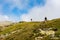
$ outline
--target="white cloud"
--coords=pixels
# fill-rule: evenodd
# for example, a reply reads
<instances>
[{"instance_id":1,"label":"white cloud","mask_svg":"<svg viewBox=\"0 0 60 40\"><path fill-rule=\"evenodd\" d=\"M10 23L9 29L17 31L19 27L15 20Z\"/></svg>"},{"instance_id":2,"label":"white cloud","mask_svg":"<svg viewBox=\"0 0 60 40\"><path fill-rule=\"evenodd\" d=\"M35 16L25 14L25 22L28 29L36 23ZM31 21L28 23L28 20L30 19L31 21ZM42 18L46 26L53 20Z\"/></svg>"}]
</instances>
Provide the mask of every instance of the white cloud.
<instances>
[{"instance_id":1,"label":"white cloud","mask_svg":"<svg viewBox=\"0 0 60 40\"><path fill-rule=\"evenodd\" d=\"M0 15L0 21L8 21L9 17L6 15Z\"/></svg>"},{"instance_id":2,"label":"white cloud","mask_svg":"<svg viewBox=\"0 0 60 40\"><path fill-rule=\"evenodd\" d=\"M0 15L0 22L3 21L7 21L18 22L17 18L15 17L17 16L10 16L12 17L5 15Z\"/></svg>"},{"instance_id":3,"label":"white cloud","mask_svg":"<svg viewBox=\"0 0 60 40\"><path fill-rule=\"evenodd\" d=\"M58 18L60 17L60 0L45 0L48 2L45 4L46 5L42 7L36 6L30 10L29 10L28 14L24 14L21 16L21 20L26 21L30 21L31 17L33 20L34 21L38 21L43 20L45 16L49 18L47 19L51 19Z\"/></svg>"}]
</instances>

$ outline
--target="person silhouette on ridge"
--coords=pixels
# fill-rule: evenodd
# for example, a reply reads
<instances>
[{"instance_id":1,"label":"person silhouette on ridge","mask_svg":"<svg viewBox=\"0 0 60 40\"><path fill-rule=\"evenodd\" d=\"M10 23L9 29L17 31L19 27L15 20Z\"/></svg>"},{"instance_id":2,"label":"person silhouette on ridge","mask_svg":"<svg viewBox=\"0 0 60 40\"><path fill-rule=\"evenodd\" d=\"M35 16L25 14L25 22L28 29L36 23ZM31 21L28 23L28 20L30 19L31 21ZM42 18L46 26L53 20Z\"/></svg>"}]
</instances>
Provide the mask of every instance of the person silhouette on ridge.
<instances>
[{"instance_id":1,"label":"person silhouette on ridge","mask_svg":"<svg viewBox=\"0 0 60 40\"><path fill-rule=\"evenodd\" d=\"M45 21L47 21L47 17L45 17Z\"/></svg>"},{"instance_id":2,"label":"person silhouette on ridge","mask_svg":"<svg viewBox=\"0 0 60 40\"><path fill-rule=\"evenodd\" d=\"M32 19L31 20L32 22Z\"/></svg>"}]
</instances>

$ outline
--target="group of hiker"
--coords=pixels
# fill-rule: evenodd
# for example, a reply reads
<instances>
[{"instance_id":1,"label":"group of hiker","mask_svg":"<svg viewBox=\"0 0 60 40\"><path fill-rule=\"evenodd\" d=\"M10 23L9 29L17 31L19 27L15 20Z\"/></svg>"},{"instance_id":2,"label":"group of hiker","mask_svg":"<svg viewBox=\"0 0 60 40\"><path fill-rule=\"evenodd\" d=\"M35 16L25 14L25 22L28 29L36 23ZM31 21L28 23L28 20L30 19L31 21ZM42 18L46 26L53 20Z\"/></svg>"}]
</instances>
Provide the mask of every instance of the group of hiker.
<instances>
[{"instance_id":1,"label":"group of hiker","mask_svg":"<svg viewBox=\"0 0 60 40\"><path fill-rule=\"evenodd\" d=\"M45 17L44 20L47 21L47 17ZM31 20L32 22L32 17Z\"/></svg>"}]
</instances>

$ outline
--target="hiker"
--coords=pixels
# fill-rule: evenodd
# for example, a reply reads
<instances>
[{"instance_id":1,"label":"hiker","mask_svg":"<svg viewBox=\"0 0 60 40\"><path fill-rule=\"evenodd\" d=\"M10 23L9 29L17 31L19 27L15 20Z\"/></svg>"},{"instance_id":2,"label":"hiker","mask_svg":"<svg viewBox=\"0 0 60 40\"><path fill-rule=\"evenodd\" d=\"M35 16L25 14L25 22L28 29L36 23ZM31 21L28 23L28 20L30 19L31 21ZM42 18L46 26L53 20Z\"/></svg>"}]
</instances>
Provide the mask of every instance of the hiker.
<instances>
[{"instance_id":1,"label":"hiker","mask_svg":"<svg viewBox=\"0 0 60 40\"><path fill-rule=\"evenodd\" d=\"M31 20L32 22L32 19Z\"/></svg>"},{"instance_id":2,"label":"hiker","mask_svg":"<svg viewBox=\"0 0 60 40\"><path fill-rule=\"evenodd\" d=\"M47 17L43 18L46 20L44 21L47 21Z\"/></svg>"}]
</instances>

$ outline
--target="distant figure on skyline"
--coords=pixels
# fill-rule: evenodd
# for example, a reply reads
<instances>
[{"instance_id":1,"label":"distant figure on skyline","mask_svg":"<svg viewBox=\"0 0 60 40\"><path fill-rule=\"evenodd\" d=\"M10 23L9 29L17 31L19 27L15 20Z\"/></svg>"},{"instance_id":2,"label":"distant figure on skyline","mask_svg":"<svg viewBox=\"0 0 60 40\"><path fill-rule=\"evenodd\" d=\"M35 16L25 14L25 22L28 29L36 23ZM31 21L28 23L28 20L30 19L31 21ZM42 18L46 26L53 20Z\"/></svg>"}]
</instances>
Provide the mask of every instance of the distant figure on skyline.
<instances>
[{"instance_id":1,"label":"distant figure on skyline","mask_svg":"<svg viewBox=\"0 0 60 40\"><path fill-rule=\"evenodd\" d=\"M47 21L47 17L43 18L46 20L44 21Z\"/></svg>"},{"instance_id":2,"label":"distant figure on skyline","mask_svg":"<svg viewBox=\"0 0 60 40\"><path fill-rule=\"evenodd\" d=\"M32 19L31 20L32 22Z\"/></svg>"}]
</instances>

